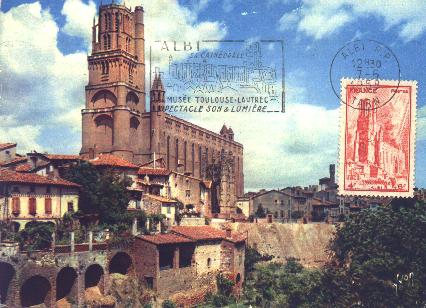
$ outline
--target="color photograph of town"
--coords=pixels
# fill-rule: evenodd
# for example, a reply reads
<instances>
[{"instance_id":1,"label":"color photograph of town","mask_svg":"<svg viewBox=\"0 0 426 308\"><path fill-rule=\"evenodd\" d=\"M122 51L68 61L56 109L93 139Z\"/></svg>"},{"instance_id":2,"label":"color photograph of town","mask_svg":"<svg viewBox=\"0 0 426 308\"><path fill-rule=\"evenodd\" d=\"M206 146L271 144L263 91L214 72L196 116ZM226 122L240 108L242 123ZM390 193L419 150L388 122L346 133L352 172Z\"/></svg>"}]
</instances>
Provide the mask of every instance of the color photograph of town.
<instances>
[{"instance_id":1,"label":"color photograph of town","mask_svg":"<svg viewBox=\"0 0 426 308\"><path fill-rule=\"evenodd\" d=\"M219 0L0 0L0 308L39 307L86 308L261 307L426 307L426 95L424 90L426 58L426 2L419 0L399 1Z\"/></svg>"}]
</instances>

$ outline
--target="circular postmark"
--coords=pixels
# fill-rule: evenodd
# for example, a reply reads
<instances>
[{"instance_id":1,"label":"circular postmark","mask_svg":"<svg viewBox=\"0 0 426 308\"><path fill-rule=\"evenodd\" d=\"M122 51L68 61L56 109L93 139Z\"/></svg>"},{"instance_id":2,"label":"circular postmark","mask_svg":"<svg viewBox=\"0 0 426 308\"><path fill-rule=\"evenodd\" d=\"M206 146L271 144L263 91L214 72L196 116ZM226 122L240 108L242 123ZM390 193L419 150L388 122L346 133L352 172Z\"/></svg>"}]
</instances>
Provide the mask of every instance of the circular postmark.
<instances>
[{"instance_id":1,"label":"circular postmark","mask_svg":"<svg viewBox=\"0 0 426 308\"><path fill-rule=\"evenodd\" d=\"M329 72L330 83L334 93L342 103L347 104L351 107L357 109L377 109L388 103L395 95L397 91L392 92L386 96L374 97L376 101L375 104L353 104L355 100L348 102L341 96L339 91L342 79L348 79L342 86L349 86L354 87L361 93L373 93L382 86L382 81L393 81L399 88L400 78L400 65L398 59L389 47L377 41L368 39L356 40L348 43L339 49L332 59Z\"/></svg>"}]
</instances>

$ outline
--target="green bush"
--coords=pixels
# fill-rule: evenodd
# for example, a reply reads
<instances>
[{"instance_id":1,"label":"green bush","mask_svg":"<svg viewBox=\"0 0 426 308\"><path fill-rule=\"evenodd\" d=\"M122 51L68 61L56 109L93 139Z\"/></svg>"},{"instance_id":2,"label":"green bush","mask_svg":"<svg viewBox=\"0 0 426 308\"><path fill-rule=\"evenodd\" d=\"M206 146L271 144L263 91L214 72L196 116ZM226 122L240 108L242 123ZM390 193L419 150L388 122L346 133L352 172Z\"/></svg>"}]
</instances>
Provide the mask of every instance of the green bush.
<instances>
[{"instance_id":1,"label":"green bush","mask_svg":"<svg viewBox=\"0 0 426 308\"><path fill-rule=\"evenodd\" d=\"M170 300L165 300L164 302L163 300L162 307L163 308L176 308L176 304L172 301Z\"/></svg>"}]
</instances>

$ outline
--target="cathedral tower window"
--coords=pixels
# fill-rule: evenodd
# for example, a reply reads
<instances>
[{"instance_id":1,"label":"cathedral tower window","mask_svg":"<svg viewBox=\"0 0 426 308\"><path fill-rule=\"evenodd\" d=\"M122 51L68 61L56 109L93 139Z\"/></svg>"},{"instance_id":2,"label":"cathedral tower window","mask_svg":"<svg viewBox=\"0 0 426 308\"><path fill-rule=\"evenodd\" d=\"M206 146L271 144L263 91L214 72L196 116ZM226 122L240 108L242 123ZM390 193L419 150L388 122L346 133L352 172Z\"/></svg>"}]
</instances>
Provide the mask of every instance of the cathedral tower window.
<instances>
[{"instance_id":1,"label":"cathedral tower window","mask_svg":"<svg viewBox=\"0 0 426 308\"><path fill-rule=\"evenodd\" d=\"M185 140L184 145L184 171L187 171L187 143Z\"/></svg>"},{"instance_id":2,"label":"cathedral tower window","mask_svg":"<svg viewBox=\"0 0 426 308\"><path fill-rule=\"evenodd\" d=\"M109 33L107 36L107 49L111 49L111 36Z\"/></svg>"},{"instance_id":3,"label":"cathedral tower window","mask_svg":"<svg viewBox=\"0 0 426 308\"><path fill-rule=\"evenodd\" d=\"M176 171L178 166L179 152L179 143L178 139L176 139L175 154L175 163Z\"/></svg>"},{"instance_id":4,"label":"cathedral tower window","mask_svg":"<svg viewBox=\"0 0 426 308\"><path fill-rule=\"evenodd\" d=\"M112 18L111 13L108 13L108 19L107 17L108 25L108 30L112 30Z\"/></svg>"},{"instance_id":5,"label":"cathedral tower window","mask_svg":"<svg viewBox=\"0 0 426 308\"><path fill-rule=\"evenodd\" d=\"M120 23L119 13L117 11L115 14L115 29L118 33L119 29Z\"/></svg>"},{"instance_id":6,"label":"cathedral tower window","mask_svg":"<svg viewBox=\"0 0 426 308\"><path fill-rule=\"evenodd\" d=\"M191 151L192 167L192 175L194 175L195 169L195 149L194 144L192 144Z\"/></svg>"},{"instance_id":7,"label":"cathedral tower window","mask_svg":"<svg viewBox=\"0 0 426 308\"><path fill-rule=\"evenodd\" d=\"M105 51L108 47L107 36L105 33L103 36L103 43L104 45L103 46Z\"/></svg>"},{"instance_id":8,"label":"cathedral tower window","mask_svg":"<svg viewBox=\"0 0 426 308\"><path fill-rule=\"evenodd\" d=\"M167 139L167 168L170 169L170 136L168 136Z\"/></svg>"},{"instance_id":9,"label":"cathedral tower window","mask_svg":"<svg viewBox=\"0 0 426 308\"><path fill-rule=\"evenodd\" d=\"M201 162L202 158L202 148L200 144L199 146L198 158L199 166L199 177L201 178L202 171L201 168L202 166Z\"/></svg>"},{"instance_id":10,"label":"cathedral tower window","mask_svg":"<svg viewBox=\"0 0 426 308\"><path fill-rule=\"evenodd\" d=\"M106 75L107 74L109 73L109 63L107 62L102 62L102 74Z\"/></svg>"},{"instance_id":11,"label":"cathedral tower window","mask_svg":"<svg viewBox=\"0 0 426 308\"><path fill-rule=\"evenodd\" d=\"M107 30L108 30L108 14L105 13L104 16L105 21L104 22L104 29Z\"/></svg>"}]
</instances>

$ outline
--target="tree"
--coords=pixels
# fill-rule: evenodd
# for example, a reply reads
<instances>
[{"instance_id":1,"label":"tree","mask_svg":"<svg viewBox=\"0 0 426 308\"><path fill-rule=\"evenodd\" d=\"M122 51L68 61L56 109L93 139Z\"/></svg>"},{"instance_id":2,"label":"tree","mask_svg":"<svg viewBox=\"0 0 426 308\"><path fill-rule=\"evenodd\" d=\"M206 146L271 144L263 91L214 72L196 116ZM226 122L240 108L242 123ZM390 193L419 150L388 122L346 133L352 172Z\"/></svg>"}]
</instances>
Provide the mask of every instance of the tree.
<instances>
[{"instance_id":1,"label":"tree","mask_svg":"<svg viewBox=\"0 0 426 308\"><path fill-rule=\"evenodd\" d=\"M24 230L20 231L19 236L20 241L20 245L22 249L33 250L42 250L50 248L52 241L52 234L54 231L54 223L33 221L28 223L27 223Z\"/></svg>"},{"instance_id":2,"label":"tree","mask_svg":"<svg viewBox=\"0 0 426 308\"><path fill-rule=\"evenodd\" d=\"M265 218L266 216L265 210L264 209L261 204L259 204L257 209L256 214L255 212L256 217L261 218Z\"/></svg>"},{"instance_id":3,"label":"tree","mask_svg":"<svg viewBox=\"0 0 426 308\"><path fill-rule=\"evenodd\" d=\"M176 306L176 305L173 301L169 300L165 300L164 302L163 300L162 307L163 308L175 308Z\"/></svg>"},{"instance_id":4,"label":"tree","mask_svg":"<svg viewBox=\"0 0 426 308\"><path fill-rule=\"evenodd\" d=\"M412 199L394 199L389 206L375 209L366 209L350 217L342 227L338 227L337 234L330 247L333 254L333 261L328 267L329 276L327 282L336 283L334 276L338 275L341 284L345 286L337 296L347 300L342 305L350 305L356 302L369 307L413 307L426 303L426 207L424 202L416 202ZM347 296L354 293L354 297Z\"/></svg>"},{"instance_id":5,"label":"tree","mask_svg":"<svg viewBox=\"0 0 426 308\"><path fill-rule=\"evenodd\" d=\"M64 176L67 179L81 185L79 208L82 214L94 214L98 215L100 223L110 225L116 225L119 229L119 225L127 225L131 223L132 216L127 213L127 207L130 200L130 195L127 189L131 184L131 180L127 177L122 177L111 170L107 170L100 172L93 166L88 163L83 163L74 166L67 171Z\"/></svg>"},{"instance_id":6,"label":"tree","mask_svg":"<svg viewBox=\"0 0 426 308\"><path fill-rule=\"evenodd\" d=\"M244 261L245 269L246 276L251 272L253 271L256 264L262 261L270 261L273 257L269 255L264 255L260 254L257 250L251 247L246 247L245 253L245 257Z\"/></svg>"}]
</instances>

